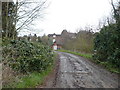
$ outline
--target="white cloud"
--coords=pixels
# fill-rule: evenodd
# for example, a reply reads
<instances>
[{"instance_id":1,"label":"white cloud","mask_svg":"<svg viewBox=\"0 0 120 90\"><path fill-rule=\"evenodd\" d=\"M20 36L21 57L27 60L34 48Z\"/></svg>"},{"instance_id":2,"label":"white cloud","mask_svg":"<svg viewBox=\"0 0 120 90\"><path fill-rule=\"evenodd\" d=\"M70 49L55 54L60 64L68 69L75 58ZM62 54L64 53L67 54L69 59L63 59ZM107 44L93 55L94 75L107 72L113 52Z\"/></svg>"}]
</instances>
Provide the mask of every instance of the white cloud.
<instances>
[{"instance_id":1,"label":"white cloud","mask_svg":"<svg viewBox=\"0 0 120 90\"><path fill-rule=\"evenodd\" d=\"M44 31L40 33L43 33L41 34L46 33L46 34L53 33L62 33L60 32L64 29L67 29L68 31L75 32L77 28L81 27L85 27L87 25L97 25L100 19L104 17L104 16L108 16L111 11L111 9L110 0L49 0L47 1L52 3L50 5L47 9L46 12L47 14L45 16L45 20L42 21L38 20L37 21L35 27L39 29L44 29Z\"/></svg>"}]
</instances>

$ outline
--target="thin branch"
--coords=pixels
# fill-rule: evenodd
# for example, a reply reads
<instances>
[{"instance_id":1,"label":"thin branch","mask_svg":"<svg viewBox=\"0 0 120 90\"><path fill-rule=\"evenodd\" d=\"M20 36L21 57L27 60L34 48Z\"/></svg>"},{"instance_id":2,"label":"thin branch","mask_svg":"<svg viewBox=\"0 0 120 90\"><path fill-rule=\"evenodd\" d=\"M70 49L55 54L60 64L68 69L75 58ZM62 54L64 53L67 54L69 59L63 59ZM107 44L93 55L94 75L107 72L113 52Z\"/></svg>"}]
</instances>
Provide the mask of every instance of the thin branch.
<instances>
[{"instance_id":1,"label":"thin branch","mask_svg":"<svg viewBox=\"0 0 120 90\"><path fill-rule=\"evenodd\" d=\"M35 19L38 13L46 2L44 2L38 7L37 5L32 11L30 15L29 13L29 16L24 22L17 30L18 30L27 24L28 21L30 25L30 23L34 20L32 19ZM36 12L37 12L37 13L36 14ZM31 19L31 20L30 21L30 19Z\"/></svg>"}]
</instances>

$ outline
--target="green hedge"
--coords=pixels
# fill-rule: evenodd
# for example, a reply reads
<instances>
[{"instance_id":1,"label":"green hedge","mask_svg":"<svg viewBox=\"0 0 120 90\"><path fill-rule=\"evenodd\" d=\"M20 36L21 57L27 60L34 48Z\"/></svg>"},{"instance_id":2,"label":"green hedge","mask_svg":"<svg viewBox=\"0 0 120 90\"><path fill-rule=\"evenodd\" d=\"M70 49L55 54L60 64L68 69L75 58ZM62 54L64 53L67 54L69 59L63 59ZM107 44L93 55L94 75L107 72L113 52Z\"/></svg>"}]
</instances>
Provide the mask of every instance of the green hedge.
<instances>
[{"instance_id":1,"label":"green hedge","mask_svg":"<svg viewBox=\"0 0 120 90\"><path fill-rule=\"evenodd\" d=\"M98 33L95 39L95 43L94 48L95 51L93 56L94 60L98 60L102 62L105 62L111 64L111 66L116 68L120 68L120 30L117 25L118 24L112 24L108 26L104 26L101 30L100 33Z\"/></svg>"},{"instance_id":2,"label":"green hedge","mask_svg":"<svg viewBox=\"0 0 120 90\"><path fill-rule=\"evenodd\" d=\"M44 71L47 67L53 63L53 54L51 49L47 46L43 45L40 43L34 43L26 41L21 41L14 40L10 41L10 43L6 45L3 45L3 58L4 62L5 62L13 69L22 73L26 73L35 71L39 72Z\"/></svg>"}]
</instances>

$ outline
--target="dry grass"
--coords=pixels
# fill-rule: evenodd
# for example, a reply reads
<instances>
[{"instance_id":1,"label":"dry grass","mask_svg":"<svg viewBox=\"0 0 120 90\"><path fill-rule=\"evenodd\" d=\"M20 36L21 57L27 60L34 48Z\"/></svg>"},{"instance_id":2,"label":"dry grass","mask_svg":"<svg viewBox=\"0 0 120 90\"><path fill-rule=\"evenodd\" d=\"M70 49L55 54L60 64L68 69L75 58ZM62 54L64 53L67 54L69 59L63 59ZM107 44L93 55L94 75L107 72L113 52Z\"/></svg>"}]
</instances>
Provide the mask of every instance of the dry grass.
<instances>
[{"instance_id":1,"label":"dry grass","mask_svg":"<svg viewBox=\"0 0 120 90\"><path fill-rule=\"evenodd\" d=\"M13 71L11 68L5 65L2 65L2 87L6 87L7 86L12 82L15 82L20 79L17 78L18 74L18 73Z\"/></svg>"}]
</instances>

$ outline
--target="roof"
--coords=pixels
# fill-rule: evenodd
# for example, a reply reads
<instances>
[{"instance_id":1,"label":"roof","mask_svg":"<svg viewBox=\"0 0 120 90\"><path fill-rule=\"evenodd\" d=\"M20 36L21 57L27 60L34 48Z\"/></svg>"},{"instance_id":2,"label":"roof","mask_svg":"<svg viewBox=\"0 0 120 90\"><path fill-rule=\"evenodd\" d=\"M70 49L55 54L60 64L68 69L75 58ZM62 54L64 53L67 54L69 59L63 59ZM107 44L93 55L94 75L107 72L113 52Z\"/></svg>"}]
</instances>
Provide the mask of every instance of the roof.
<instances>
[{"instance_id":1,"label":"roof","mask_svg":"<svg viewBox=\"0 0 120 90\"><path fill-rule=\"evenodd\" d=\"M57 39L56 40L56 44L63 45L65 41L66 38L76 38L76 33L67 32L67 30L64 30L60 33L62 34L54 34L56 33L52 34L48 34L48 37L53 38ZM56 35L56 37L52 37L55 35Z\"/></svg>"},{"instance_id":2,"label":"roof","mask_svg":"<svg viewBox=\"0 0 120 90\"><path fill-rule=\"evenodd\" d=\"M54 35L58 36L62 36L59 34L54 34L56 33L52 34L48 34L48 37L50 37Z\"/></svg>"}]
</instances>

